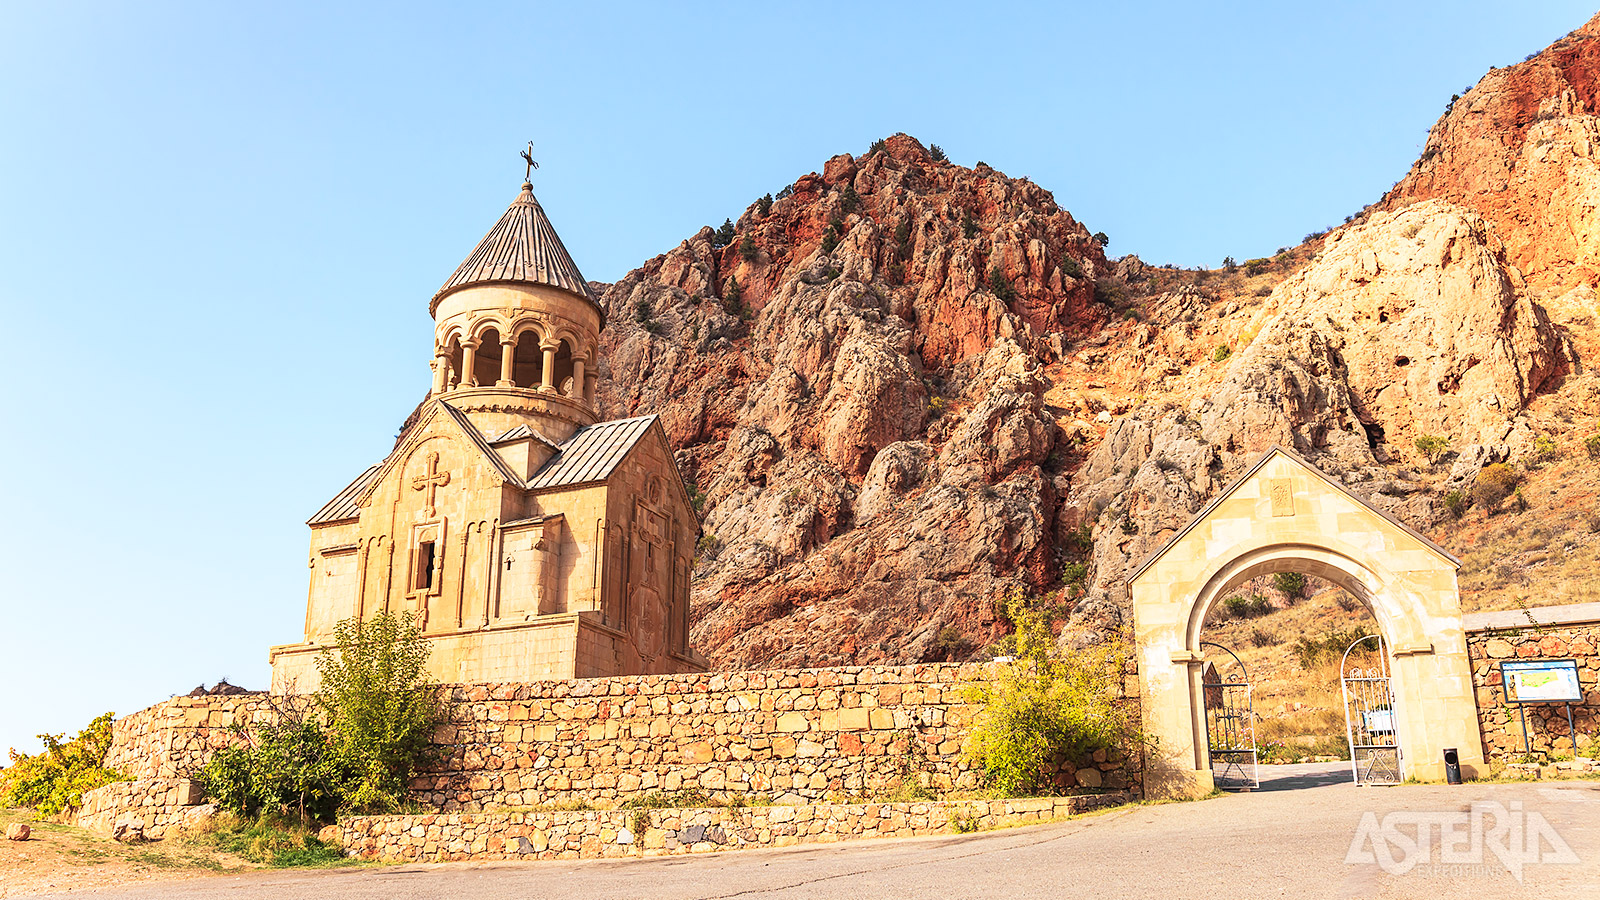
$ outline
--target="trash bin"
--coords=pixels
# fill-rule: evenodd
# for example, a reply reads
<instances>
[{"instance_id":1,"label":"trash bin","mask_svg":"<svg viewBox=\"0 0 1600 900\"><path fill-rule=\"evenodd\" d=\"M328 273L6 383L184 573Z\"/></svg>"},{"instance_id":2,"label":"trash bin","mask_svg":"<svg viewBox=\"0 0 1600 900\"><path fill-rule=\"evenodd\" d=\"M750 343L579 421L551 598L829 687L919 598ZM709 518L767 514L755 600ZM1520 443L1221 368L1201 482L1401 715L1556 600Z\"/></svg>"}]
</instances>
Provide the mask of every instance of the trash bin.
<instances>
[{"instance_id":1,"label":"trash bin","mask_svg":"<svg viewBox=\"0 0 1600 900\"><path fill-rule=\"evenodd\" d=\"M1446 748L1443 752L1446 780L1447 784L1458 785L1462 783L1461 772L1457 748Z\"/></svg>"}]
</instances>

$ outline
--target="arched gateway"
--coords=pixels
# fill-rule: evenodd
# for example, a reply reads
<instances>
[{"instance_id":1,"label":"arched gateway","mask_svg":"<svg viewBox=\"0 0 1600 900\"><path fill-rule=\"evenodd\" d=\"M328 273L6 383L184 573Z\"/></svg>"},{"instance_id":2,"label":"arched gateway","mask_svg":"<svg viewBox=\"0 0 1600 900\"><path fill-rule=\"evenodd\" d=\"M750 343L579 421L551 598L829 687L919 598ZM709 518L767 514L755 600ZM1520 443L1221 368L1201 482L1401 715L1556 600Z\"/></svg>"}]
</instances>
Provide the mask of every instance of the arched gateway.
<instances>
[{"instance_id":1,"label":"arched gateway","mask_svg":"<svg viewBox=\"0 0 1600 900\"><path fill-rule=\"evenodd\" d=\"M1198 796L1213 789L1201 678L1201 630L1207 611L1237 585L1258 575L1293 571L1326 579L1361 599L1375 616L1392 658L1395 717L1405 777L1442 781L1444 748L1456 748L1468 778L1482 767L1481 742L1456 580L1459 561L1441 547L1355 495L1293 453L1275 446L1134 572L1130 584L1145 730L1156 742L1147 760L1146 785L1151 796Z\"/></svg>"}]
</instances>

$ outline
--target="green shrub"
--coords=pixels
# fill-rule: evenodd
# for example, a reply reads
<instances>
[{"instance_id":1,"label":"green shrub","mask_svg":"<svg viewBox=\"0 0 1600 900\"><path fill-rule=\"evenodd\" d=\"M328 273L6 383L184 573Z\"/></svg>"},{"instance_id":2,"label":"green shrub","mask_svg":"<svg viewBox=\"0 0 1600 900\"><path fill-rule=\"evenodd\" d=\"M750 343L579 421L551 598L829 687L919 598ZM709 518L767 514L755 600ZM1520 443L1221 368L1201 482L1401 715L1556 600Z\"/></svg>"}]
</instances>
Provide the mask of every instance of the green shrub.
<instances>
[{"instance_id":1,"label":"green shrub","mask_svg":"<svg viewBox=\"0 0 1600 900\"><path fill-rule=\"evenodd\" d=\"M1590 460L1600 460L1600 434L1594 434L1584 439L1584 446L1586 454Z\"/></svg>"},{"instance_id":2,"label":"green shrub","mask_svg":"<svg viewBox=\"0 0 1600 900\"><path fill-rule=\"evenodd\" d=\"M346 619L335 626L336 651L324 651L316 661L321 683L315 699L328 715L333 750L350 777L341 808L388 812L404 804L411 775L437 753L431 743L434 728L449 714L436 685L424 668L429 652L415 615L382 613L364 620Z\"/></svg>"},{"instance_id":3,"label":"green shrub","mask_svg":"<svg viewBox=\"0 0 1600 900\"><path fill-rule=\"evenodd\" d=\"M1518 474L1508 466L1501 462L1483 467L1478 474L1472 487L1472 497L1475 504L1487 510L1493 510L1515 491L1520 481Z\"/></svg>"},{"instance_id":4,"label":"green shrub","mask_svg":"<svg viewBox=\"0 0 1600 900\"><path fill-rule=\"evenodd\" d=\"M1294 599L1303 597L1306 589L1307 581L1303 574L1291 572L1280 572L1273 575L1273 585L1285 598Z\"/></svg>"},{"instance_id":5,"label":"green shrub","mask_svg":"<svg viewBox=\"0 0 1600 900\"><path fill-rule=\"evenodd\" d=\"M961 227L964 237L970 240L976 237L980 230L978 224L972 217L970 212L964 211L961 223Z\"/></svg>"},{"instance_id":6,"label":"green shrub","mask_svg":"<svg viewBox=\"0 0 1600 900\"><path fill-rule=\"evenodd\" d=\"M1085 582L1088 572L1088 564L1083 562L1071 562L1064 565L1062 569L1062 583L1071 586L1080 586Z\"/></svg>"},{"instance_id":7,"label":"green shrub","mask_svg":"<svg viewBox=\"0 0 1600 900\"><path fill-rule=\"evenodd\" d=\"M1226 616L1237 619L1246 619L1258 617L1272 611L1270 603L1265 596L1258 594L1253 594L1248 597L1240 596L1232 596L1223 600L1223 606Z\"/></svg>"},{"instance_id":8,"label":"green shrub","mask_svg":"<svg viewBox=\"0 0 1600 900\"><path fill-rule=\"evenodd\" d=\"M894 235L897 252L902 259L908 259L913 251L912 236L913 229L911 217L906 217L897 224L894 230Z\"/></svg>"},{"instance_id":9,"label":"green shrub","mask_svg":"<svg viewBox=\"0 0 1600 900\"><path fill-rule=\"evenodd\" d=\"M744 309L742 294L742 288L738 281L736 276L731 276L724 288L722 298L722 305L725 311L732 315L743 315Z\"/></svg>"},{"instance_id":10,"label":"green shrub","mask_svg":"<svg viewBox=\"0 0 1600 900\"><path fill-rule=\"evenodd\" d=\"M1212 354L1213 361L1219 363L1225 361L1231 357L1231 348L1227 345L1218 345L1214 350Z\"/></svg>"},{"instance_id":11,"label":"green shrub","mask_svg":"<svg viewBox=\"0 0 1600 900\"><path fill-rule=\"evenodd\" d=\"M1075 279L1080 278L1083 273L1081 265L1076 259L1070 256L1063 255L1061 266L1061 270L1064 277Z\"/></svg>"},{"instance_id":12,"label":"green shrub","mask_svg":"<svg viewBox=\"0 0 1600 900\"><path fill-rule=\"evenodd\" d=\"M1449 449L1449 440L1441 436L1424 434L1415 439L1415 448L1433 465L1437 465L1440 460Z\"/></svg>"},{"instance_id":13,"label":"green shrub","mask_svg":"<svg viewBox=\"0 0 1600 900\"><path fill-rule=\"evenodd\" d=\"M929 155L934 161L941 162L947 160L947 155L938 144L934 144L929 147Z\"/></svg>"},{"instance_id":14,"label":"green shrub","mask_svg":"<svg viewBox=\"0 0 1600 900\"><path fill-rule=\"evenodd\" d=\"M264 813L275 816L293 816L298 823L332 820L340 805L351 773L335 753L334 745L310 702L290 697L273 704L274 719L240 731L244 744L219 748L194 777L196 784L221 808L246 820L259 819Z\"/></svg>"},{"instance_id":15,"label":"green shrub","mask_svg":"<svg viewBox=\"0 0 1600 900\"><path fill-rule=\"evenodd\" d=\"M821 244L821 252L824 254L831 254L836 247L839 241L839 233L833 225L829 225L823 232Z\"/></svg>"},{"instance_id":16,"label":"green shrub","mask_svg":"<svg viewBox=\"0 0 1600 900\"><path fill-rule=\"evenodd\" d=\"M883 139L878 139L873 141L870 145L866 155L870 156L886 149L886 141Z\"/></svg>"},{"instance_id":17,"label":"green shrub","mask_svg":"<svg viewBox=\"0 0 1600 900\"><path fill-rule=\"evenodd\" d=\"M1015 661L996 664L990 679L969 685L964 697L979 708L963 751L968 759L983 769L987 785L1007 796L1023 796L1049 787L1052 766L1062 760L1076 761L1098 750L1121 747L1140 739L1128 706L1118 702L1124 661L1123 647L1113 642L1067 655L1056 647L1047 611L1029 606L1017 591L1007 601L1008 617L1017 624Z\"/></svg>"},{"instance_id":18,"label":"green shrub","mask_svg":"<svg viewBox=\"0 0 1600 900\"><path fill-rule=\"evenodd\" d=\"M1459 490L1447 492L1442 499L1446 508L1454 518L1461 518L1464 514L1469 505L1469 500L1466 494Z\"/></svg>"},{"instance_id":19,"label":"green shrub","mask_svg":"<svg viewBox=\"0 0 1600 900\"><path fill-rule=\"evenodd\" d=\"M14 749L9 750L10 766L0 771L0 805L31 808L41 815L53 816L81 807L83 793L113 782L124 780L121 774L104 766L111 745L113 714L109 712L97 718L70 740L65 740L65 734L40 734L45 750L35 755L22 754Z\"/></svg>"},{"instance_id":20,"label":"green shrub","mask_svg":"<svg viewBox=\"0 0 1600 900\"><path fill-rule=\"evenodd\" d=\"M725 247L730 245L736 236L736 230L730 219L725 219L723 225L715 232L712 243L714 247Z\"/></svg>"},{"instance_id":21,"label":"green shrub","mask_svg":"<svg viewBox=\"0 0 1600 900\"><path fill-rule=\"evenodd\" d=\"M995 297L1003 302L1008 303L1015 298L1015 291L1000 268L996 266L991 269L989 280L989 287L991 292Z\"/></svg>"},{"instance_id":22,"label":"green shrub","mask_svg":"<svg viewBox=\"0 0 1600 900\"><path fill-rule=\"evenodd\" d=\"M1109 245L1109 237L1103 232L1097 232L1091 237L1097 244L1103 248Z\"/></svg>"},{"instance_id":23,"label":"green shrub","mask_svg":"<svg viewBox=\"0 0 1600 900\"><path fill-rule=\"evenodd\" d=\"M756 204L759 215L765 216L769 213L774 203L774 199L772 193L767 193L757 200Z\"/></svg>"},{"instance_id":24,"label":"green shrub","mask_svg":"<svg viewBox=\"0 0 1600 900\"><path fill-rule=\"evenodd\" d=\"M840 208L846 214L854 213L859 204L859 197L852 185L846 184L841 192L840 199Z\"/></svg>"},{"instance_id":25,"label":"green shrub","mask_svg":"<svg viewBox=\"0 0 1600 900\"><path fill-rule=\"evenodd\" d=\"M758 247L749 235L745 235L742 239L739 246L739 252L742 259L748 262L753 262L759 259L760 251Z\"/></svg>"},{"instance_id":26,"label":"green shrub","mask_svg":"<svg viewBox=\"0 0 1600 900\"><path fill-rule=\"evenodd\" d=\"M1555 439L1547 435L1535 435L1533 443L1532 460L1535 465L1541 465L1549 463L1559 457L1559 447Z\"/></svg>"}]
</instances>

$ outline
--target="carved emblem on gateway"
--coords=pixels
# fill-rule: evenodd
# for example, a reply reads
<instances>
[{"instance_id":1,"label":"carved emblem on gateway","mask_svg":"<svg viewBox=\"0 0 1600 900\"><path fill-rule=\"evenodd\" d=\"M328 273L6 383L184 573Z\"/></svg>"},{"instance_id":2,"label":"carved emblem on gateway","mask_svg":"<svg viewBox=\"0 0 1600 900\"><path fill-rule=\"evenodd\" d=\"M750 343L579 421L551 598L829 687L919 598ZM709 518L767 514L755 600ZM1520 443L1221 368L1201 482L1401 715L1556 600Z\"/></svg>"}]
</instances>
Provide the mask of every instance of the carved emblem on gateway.
<instances>
[{"instance_id":1,"label":"carved emblem on gateway","mask_svg":"<svg viewBox=\"0 0 1600 900\"><path fill-rule=\"evenodd\" d=\"M1269 485L1269 490L1271 505L1271 514L1275 517L1285 517L1295 515L1295 510L1290 479L1272 479Z\"/></svg>"}]
</instances>

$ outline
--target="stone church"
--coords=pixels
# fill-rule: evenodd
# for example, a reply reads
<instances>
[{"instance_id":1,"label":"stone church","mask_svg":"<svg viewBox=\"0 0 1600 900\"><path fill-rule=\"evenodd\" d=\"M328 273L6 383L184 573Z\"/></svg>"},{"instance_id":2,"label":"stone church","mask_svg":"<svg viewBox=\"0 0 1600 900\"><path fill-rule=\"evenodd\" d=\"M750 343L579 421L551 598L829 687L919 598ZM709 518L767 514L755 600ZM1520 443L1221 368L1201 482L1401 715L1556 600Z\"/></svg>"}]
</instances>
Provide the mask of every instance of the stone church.
<instances>
[{"instance_id":1,"label":"stone church","mask_svg":"<svg viewBox=\"0 0 1600 900\"><path fill-rule=\"evenodd\" d=\"M274 693L314 690L317 654L332 643L336 622L386 611L415 613L430 644L429 672L442 682L475 683L704 671L707 663L689 645L689 583L699 524L656 415L600 422L595 401L596 352L605 314L526 182L518 197L429 303L436 325L431 390L386 458L360 474L310 519L310 582L304 642L271 648Z\"/></svg>"}]
</instances>

